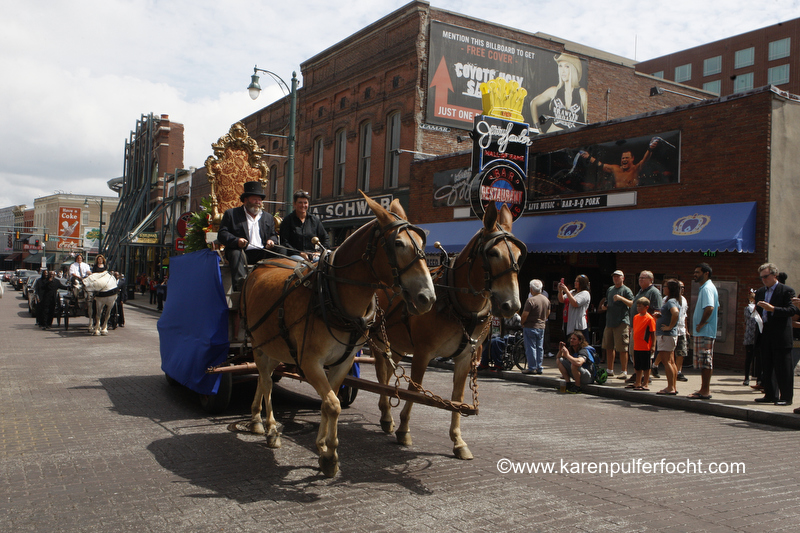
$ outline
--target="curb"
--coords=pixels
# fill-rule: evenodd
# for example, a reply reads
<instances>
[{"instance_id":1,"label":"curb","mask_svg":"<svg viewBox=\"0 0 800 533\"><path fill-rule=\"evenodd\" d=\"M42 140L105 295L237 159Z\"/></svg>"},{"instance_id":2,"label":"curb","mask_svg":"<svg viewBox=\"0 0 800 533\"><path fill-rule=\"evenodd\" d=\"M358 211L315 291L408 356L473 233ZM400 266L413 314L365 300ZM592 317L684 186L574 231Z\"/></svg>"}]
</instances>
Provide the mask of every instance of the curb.
<instances>
[{"instance_id":1,"label":"curb","mask_svg":"<svg viewBox=\"0 0 800 533\"><path fill-rule=\"evenodd\" d=\"M705 400L694 400L677 396L665 396L635 392L630 390L593 384L582 387L583 393L594 396L673 409L679 409L696 413L786 428L800 431L800 416L790 413L775 413L755 410L742 407L732 406L717 402ZM563 379L533 375L526 375L513 371L508 372L480 374L481 378L491 378L552 388L557 390L565 383ZM429 366L452 371L452 364L443 363L434 360L430 362Z\"/></svg>"}]
</instances>

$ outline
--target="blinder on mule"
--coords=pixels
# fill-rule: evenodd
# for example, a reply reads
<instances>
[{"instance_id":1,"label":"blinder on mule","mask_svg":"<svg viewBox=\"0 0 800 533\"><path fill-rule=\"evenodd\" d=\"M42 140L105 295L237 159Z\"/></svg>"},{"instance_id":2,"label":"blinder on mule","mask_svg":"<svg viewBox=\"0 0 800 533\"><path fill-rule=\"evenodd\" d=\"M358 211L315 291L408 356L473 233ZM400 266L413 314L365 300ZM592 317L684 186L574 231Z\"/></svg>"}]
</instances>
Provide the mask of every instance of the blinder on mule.
<instances>
[{"instance_id":1,"label":"blinder on mule","mask_svg":"<svg viewBox=\"0 0 800 533\"><path fill-rule=\"evenodd\" d=\"M426 242L426 234L422 229L401 218L397 214L392 213L396 218L396 220L384 226L380 226L376 221L375 237L378 241L379 245L383 247L390 265L394 282L393 288L397 288L402 289L400 278L403 274L411 268L417 260L426 260L424 250ZM405 232L408 236L415 250L415 256L410 262L401 268L398 264L398 260L396 250L394 244L401 232ZM369 244L365 253L365 258L371 265L375 249ZM422 247L420 248L409 232L413 232L420 236L422 243ZM387 237L386 232L391 232Z\"/></svg>"},{"instance_id":2,"label":"blinder on mule","mask_svg":"<svg viewBox=\"0 0 800 533\"><path fill-rule=\"evenodd\" d=\"M520 265L524 263L527 255L527 249L526 245L512 234L502 229L498 230L488 234L483 234L479 245L474 248L470 255L471 260L480 252L483 261L484 273L484 290L491 292L493 282L510 272L520 273ZM504 243L511 259L511 263L509 267L497 274L492 275L487 252L500 243L501 240ZM520 253L519 259L514 259L513 251L511 247L511 242L519 249Z\"/></svg>"}]
</instances>

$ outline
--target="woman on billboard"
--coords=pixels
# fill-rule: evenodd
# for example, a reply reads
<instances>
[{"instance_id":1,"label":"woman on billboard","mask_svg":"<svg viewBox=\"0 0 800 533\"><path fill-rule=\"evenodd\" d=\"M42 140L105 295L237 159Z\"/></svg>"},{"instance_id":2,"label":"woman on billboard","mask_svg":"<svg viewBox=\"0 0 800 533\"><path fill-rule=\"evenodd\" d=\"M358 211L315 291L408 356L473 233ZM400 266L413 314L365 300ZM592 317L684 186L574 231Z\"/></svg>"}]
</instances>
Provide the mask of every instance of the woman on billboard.
<instances>
[{"instance_id":1,"label":"woman on billboard","mask_svg":"<svg viewBox=\"0 0 800 533\"><path fill-rule=\"evenodd\" d=\"M558 66L558 85L550 87L533 99L530 104L531 113L534 121L542 132L546 133L573 128L578 125L586 123L588 95L586 90L579 85L582 75L582 66L579 57L563 53L553 58ZM543 124L539 119L543 116L547 118Z\"/></svg>"}]
</instances>

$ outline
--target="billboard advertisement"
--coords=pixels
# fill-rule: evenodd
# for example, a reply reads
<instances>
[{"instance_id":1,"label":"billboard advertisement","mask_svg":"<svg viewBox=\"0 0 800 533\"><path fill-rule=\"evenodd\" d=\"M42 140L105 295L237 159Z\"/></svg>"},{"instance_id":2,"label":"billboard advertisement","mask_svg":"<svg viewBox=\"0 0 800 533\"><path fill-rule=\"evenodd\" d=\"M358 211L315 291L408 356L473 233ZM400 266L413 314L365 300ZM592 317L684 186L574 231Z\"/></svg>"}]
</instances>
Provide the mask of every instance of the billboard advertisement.
<instances>
[{"instance_id":1,"label":"billboard advertisement","mask_svg":"<svg viewBox=\"0 0 800 533\"><path fill-rule=\"evenodd\" d=\"M58 230L58 248L67 248L72 249L81 247L81 240L82 236L81 227L81 208L59 207Z\"/></svg>"},{"instance_id":2,"label":"billboard advertisement","mask_svg":"<svg viewBox=\"0 0 800 533\"><path fill-rule=\"evenodd\" d=\"M544 154L532 155L529 161L528 184L528 199L616 189L626 189L679 182L680 156L680 131L675 130L647 136L623 139L582 147L561 150Z\"/></svg>"},{"instance_id":3,"label":"billboard advertisement","mask_svg":"<svg viewBox=\"0 0 800 533\"><path fill-rule=\"evenodd\" d=\"M587 97L588 61L566 53L560 53L433 20L430 27L426 121L431 124L471 130L475 116L482 113L480 84L499 77L516 82L527 91L523 114L524 121L531 125L539 123L539 117L546 117L539 127L542 132L569 129L587 121Z\"/></svg>"}]
</instances>

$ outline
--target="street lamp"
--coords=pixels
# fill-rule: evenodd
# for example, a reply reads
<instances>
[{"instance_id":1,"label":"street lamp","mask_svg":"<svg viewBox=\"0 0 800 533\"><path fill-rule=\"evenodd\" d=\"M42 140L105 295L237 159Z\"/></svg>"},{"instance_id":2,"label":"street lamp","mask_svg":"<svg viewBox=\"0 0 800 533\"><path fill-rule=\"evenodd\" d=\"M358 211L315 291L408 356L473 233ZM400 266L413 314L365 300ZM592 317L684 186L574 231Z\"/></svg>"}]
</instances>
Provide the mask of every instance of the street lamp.
<instances>
[{"instance_id":1,"label":"street lamp","mask_svg":"<svg viewBox=\"0 0 800 533\"><path fill-rule=\"evenodd\" d=\"M661 87L655 86L650 89L650 97L657 96L663 94L664 92L686 97L691 99L700 100L705 100L699 97L687 94L678 92Z\"/></svg>"},{"instance_id":2,"label":"street lamp","mask_svg":"<svg viewBox=\"0 0 800 533\"><path fill-rule=\"evenodd\" d=\"M98 204L97 200L92 200L100 206L99 221L98 251L98 254L101 254L103 249L103 198L101 198ZM89 198L87 197L84 202L83 207L88 210L90 206L89 203ZM88 254L89 250L86 250L88 261Z\"/></svg>"},{"instance_id":3,"label":"street lamp","mask_svg":"<svg viewBox=\"0 0 800 533\"><path fill-rule=\"evenodd\" d=\"M254 68L254 73L251 77L251 82L248 88L249 95L253 100L257 99L261 91L259 80L258 72L262 72L272 77L280 86L286 90L290 99L289 119L288 146L287 174L285 180L285 193L286 215L292 211L293 204L295 156L296 128L297 87L298 83L296 72L292 72L291 85L291 90L281 77L271 71L260 69L256 65Z\"/></svg>"}]
</instances>

